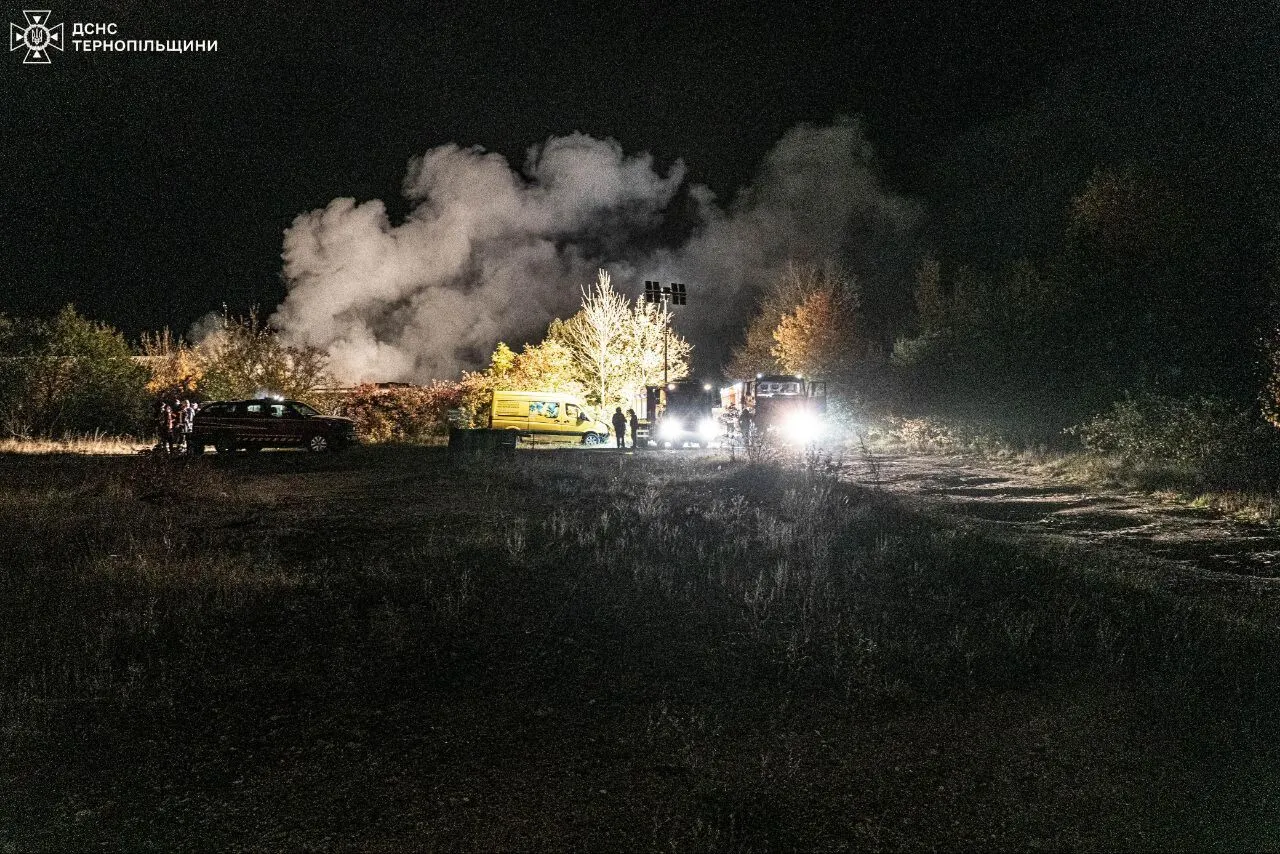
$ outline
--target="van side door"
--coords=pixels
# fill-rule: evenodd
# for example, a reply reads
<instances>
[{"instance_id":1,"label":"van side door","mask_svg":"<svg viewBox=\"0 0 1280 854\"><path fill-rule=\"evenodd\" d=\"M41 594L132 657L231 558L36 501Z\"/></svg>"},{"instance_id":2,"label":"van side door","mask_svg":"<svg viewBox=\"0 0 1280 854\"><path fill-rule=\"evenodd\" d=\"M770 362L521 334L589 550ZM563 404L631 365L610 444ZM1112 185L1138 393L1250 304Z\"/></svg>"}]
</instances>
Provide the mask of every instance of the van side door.
<instances>
[{"instance_id":1,"label":"van side door","mask_svg":"<svg viewBox=\"0 0 1280 854\"><path fill-rule=\"evenodd\" d=\"M551 433L558 432L563 408L558 401L539 400L530 402L530 431L535 432Z\"/></svg>"}]
</instances>

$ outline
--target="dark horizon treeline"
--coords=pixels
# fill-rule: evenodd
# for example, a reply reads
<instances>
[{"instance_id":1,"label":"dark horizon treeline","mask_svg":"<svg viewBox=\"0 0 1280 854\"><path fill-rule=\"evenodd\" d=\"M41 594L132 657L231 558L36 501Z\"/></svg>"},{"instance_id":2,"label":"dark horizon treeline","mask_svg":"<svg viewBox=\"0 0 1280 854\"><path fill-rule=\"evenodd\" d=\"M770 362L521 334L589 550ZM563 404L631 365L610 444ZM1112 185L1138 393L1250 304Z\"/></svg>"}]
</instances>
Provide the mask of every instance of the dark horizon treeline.
<instances>
[{"instance_id":1,"label":"dark horizon treeline","mask_svg":"<svg viewBox=\"0 0 1280 854\"><path fill-rule=\"evenodd\" d=\"M1186 183L1152 165L1095 166L1064 198L1057 216L1042 212L1038 219L1054 232L1030 241L1036 252L996 251L986 242L963 246L942 240L921 250L918 262L891 281L861 274L856 256L792 266L767 288L730 363L729 376L747 376L761 370L824 376L847 401L866 415L922 416L968 424L1028 444L1063 438L1064 431L1107 413L1118 403L1139 399L1152 403L1152 412L1180 409L1172 401L1204 401L1195 411L1232 413L1280 425L1280 338L1271 301L1275 279L1265 228L1253 218L1273 219L1252 208L1228 223L1220 210L1206 211Z\"/></svg>"},{"instance_id":2,"label":"dark horizon treeline","mask_svg":"<svg viewBox=\"0 0 1280 854\"><path fill-rule=\"evenodd\" d=\"M1198 219L1174 187L1157 174L1130 166L1096 171L1069 203L1058 245L1041 255L997 264L928 257L916 268L914 321L895 346L896 404L908 409L964 417L1021 416L1048 426L1064 427L1087 418L1127 394L1223 397L1247 409L1257 405L1266 377L1263 343L1269 324L1267 277L1226 256L1228 248L1209 220Z\"/></svg>"},{"instance_id":3,"label":"dark horizon treeline","mask_svg":"<svg viewBox=\"0 0 1280 854\"><path fill-rule=\"evenodd\" d=\"M892 128L871 128L873 141L885 138L888 183L919 200L925 212L919 233L921 256L914 290L934 288L934 300L921 307L904 298L904 285L861 276L868 324L916 362L896 376L900 404L972 415L1029 407L1040 420L1069 422L1087 417L1126 393L1221 397L1254 412L1272 371L1266 341L1272 331L1280 197L1280 68L1273 55L1280 24L1274 5L1248 0L1238 4L1175 4L1174 8L1115 9L1088 55L1046 66L1043 84L1005 112L950 136L905 149L892 145Z\"/></svg>"}]
</instances>

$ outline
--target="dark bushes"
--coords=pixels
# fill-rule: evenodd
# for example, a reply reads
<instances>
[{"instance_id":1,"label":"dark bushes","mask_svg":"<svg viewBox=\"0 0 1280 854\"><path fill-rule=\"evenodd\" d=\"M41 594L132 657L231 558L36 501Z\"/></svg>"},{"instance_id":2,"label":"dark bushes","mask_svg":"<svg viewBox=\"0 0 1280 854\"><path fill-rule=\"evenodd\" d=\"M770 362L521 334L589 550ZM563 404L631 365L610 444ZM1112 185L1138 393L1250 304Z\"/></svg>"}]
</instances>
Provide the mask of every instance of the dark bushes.
<instances>
[{"instance_id":1,"label":"dark bushes","mask_svg":"<svg viewBox=\"0 0 1280 854\"><path fill-rule=\"evenodd\" d=\"M1176 398L1149 393L1125 396L1108 410L1073 429L1089 452L1117 457L1121 464L1175 481L1188 479L1201 486L1255 486L1273 484L1280 475L1280 439L1273 428L1227 401L1211 397Z\"/></svg>"}]
</instances>

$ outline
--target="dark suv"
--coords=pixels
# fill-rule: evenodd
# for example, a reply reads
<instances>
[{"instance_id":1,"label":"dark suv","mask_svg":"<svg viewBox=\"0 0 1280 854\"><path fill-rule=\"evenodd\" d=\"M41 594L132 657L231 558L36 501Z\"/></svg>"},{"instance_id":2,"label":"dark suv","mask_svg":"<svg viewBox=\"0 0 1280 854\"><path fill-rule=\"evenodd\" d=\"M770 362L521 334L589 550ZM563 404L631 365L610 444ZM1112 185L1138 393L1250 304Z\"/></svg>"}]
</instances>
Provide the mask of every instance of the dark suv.
<instances>
[{"instance_id":1,"label":"dark suv","mask_svg":"<svg viewBox=\"0 0 1280 854\"><path fill-rule=\"evenodd\" d=\"M202 405L196 415L188 443L189 453L202 454L206 445L213 445L219 453L231 453L241 448L253 451L268 447L304 447L313 452L341 449L356 442L355 427L352 419L322 415L306 404L297 401L268 398L254 400L215 402Z\"/></svg>"}]
</instances>

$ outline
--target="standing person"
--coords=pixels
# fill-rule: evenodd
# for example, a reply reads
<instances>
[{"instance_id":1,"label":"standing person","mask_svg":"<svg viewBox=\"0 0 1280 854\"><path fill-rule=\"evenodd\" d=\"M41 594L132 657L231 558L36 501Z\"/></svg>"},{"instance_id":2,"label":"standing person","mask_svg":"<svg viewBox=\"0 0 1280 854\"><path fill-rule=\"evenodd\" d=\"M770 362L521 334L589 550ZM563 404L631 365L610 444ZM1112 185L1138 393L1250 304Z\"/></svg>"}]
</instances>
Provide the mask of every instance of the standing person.
<instances>
[{"instance_id":1,"label":"standing person","mask_svg":"<svg viewBox=\"0 0 1280 854\"><path fill-rule=\"evenodd\" d=\"M181 403L179 399L175 398L169 402L169 443L168 452L172 454L179 451L181 442Z\"/></svg>"},{"instance_id":2,"label":"standing person","mask_svg":"<svg viewBox=\"0 0 1280 854\"><path fill-rule=\"evenodd\" d=\"M161 400L157 411L156 428L158 439L157 452L170 453L173 438L172 434L173 426L173 413L172 409L167 401Z\"/></svg>"},{"instance_id":3,"label":"standing person","mask_svg":"<svg viewBox=\"0 0 1280 854\"><path fill-rule=\"evenodd\" d=\"M749 446L752 426L752 417L750 412L744 404L739 415L739 427L741 434L744 447Z\"/></svg>"},{"instance_id":4,"label":"standing person","mask_svg":"<svg viewBox=\"0 0 1280 854\"><path fill-rule=\"evenodd\" d=\"M638 417L633 408L628 408L627 415L629 424L632 447L634 449L638 447L637 437L638 435Z\"/></svg>"},{"instance_id":5,"label":"standing person","mask_svg":"<svg viewBox=\"0 0 1280 854\"><path fill-rule=\"evenodd\" d=\"M183 399L179 414L179 429L181 437L181 447L184 452L189 451L190 437L193 431L194 418L198 408L197 404L188 399Z\"/></svg>"},{"instance_id":6,"label":"standing person","mask_svg":"<svg viewBox=\"0 0 1280 854\"><path fill-rule=\"evenodd\" d=\"M616 436L617 444L618 449L625 449L625 437L627 426L627 419L620 407L615 407L615 412L612 418L612 422Z\"/></svg>"}]
</instances>

